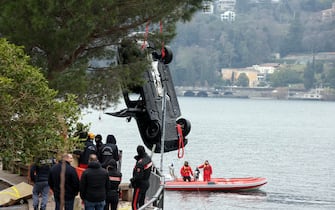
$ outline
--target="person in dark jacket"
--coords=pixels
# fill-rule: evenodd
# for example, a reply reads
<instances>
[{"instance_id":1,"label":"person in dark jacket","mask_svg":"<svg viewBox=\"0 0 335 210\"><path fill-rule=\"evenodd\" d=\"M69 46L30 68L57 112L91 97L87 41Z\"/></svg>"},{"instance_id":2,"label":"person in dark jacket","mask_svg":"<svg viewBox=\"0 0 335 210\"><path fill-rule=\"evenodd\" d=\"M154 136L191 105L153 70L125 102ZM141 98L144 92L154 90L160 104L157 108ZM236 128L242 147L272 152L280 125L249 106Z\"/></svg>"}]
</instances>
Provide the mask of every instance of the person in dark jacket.
<instances>
[{"instance_id":1,"label":"person in dark jacket","mask_svg":"<svg viewBox=\"0 0 335 210\"><path fill-rule=\"evenodd\" d=\"M94 141L95 135L93 133L89 133L88 136L87 141L86 139L84 151L80 154L79 161L79 167L82 168L86 168L88 167L88 163L89 157L91 154L97 154L97 148L95 144L94 146Z\"/></svg>"},{"instance_id":2,"label":"person in dark jacket","mask_svg":"<svg viewBox=\"0 0 335 210\"><path fill-rule=\"evenodd\" d=\"M106 140L106 144L102 146L101 151L100 151L102 167L105 169L108 164L108 162L112 159L114 159L116 161L120 160L119 159L119 152L118 148L116 144L116 140L114 136L115 135L108 135Z\"/></svg>"},{"instance_id":3,"label":"person in dark jacket","mask_svg":"<svg viewBox=\"0 0 335 210\"><path fill-rule=\"evenodd\" d=\"M55 204L55 210L60 210L61 189L60 185L62 180L61 181L62 166L65 166L65 175L64 186L65 190L64 201L65 199L64 208L66 210L73 210L74 206L74 200L79 191L79 179L76 171L75 168L70 165L73 160L73 158L72 154L65 154L62 156L62 160L51 168L50 171L48 179L48 183L54 194Z\"/></svg>"},{"instance_id":4,"label":"person in dark jacket","mask_svg":"<svg viewBox=\"0 0 335 210\"><path fill-rule=\"evenodd\" d=\"M135 158L136 162L135 166L133 170L133 176L130 180L132 188L133 186L134 188L132 204L132 209L135 210L144 205L146 191L148 190L149 186L149 180L153 163L151 159L145 151L145 148L141 145L140 144L137 148L137 155L133 158Z\"/></svg>"},{"instance_id":5,"label":"person in dark jacket","mask_svg":"<svg viewBox=\"0 0 335 210\"><path fill-rule=\"evenodd\" d=\"M109 163L106 168L108 172L109 177L110 187L107 192L107 196L106 201L105 210L109 210L109 209L113 210L117 210L117 208L119 200L119 185L121 181L122 177L122 175L121 173L117 171L117 162L113 159L112 158L109 162Z\"/></svg>"},{"instance_id":6,"label":"person in dark jacket","mask_svg":"<svg viewBox=\"0 0 335 210\"><path fill-rule=\"evenodd\" d=\"M89 162L88 167L83 173L81 177L80 184L80 197L84 200L85 210L103 210L106 203L105 201L107 192L110 187L108 172L102 168L98 160L97 155L93 154L89 156Z\"/></svg>"},{"instance_id":7,"label":"person in dark jacket","mask_svg":"<svg viewBox=\"0 0 335 210\"><path fill-rule=\"evenodd\" d=\"M48 196L50 188L48 182L49 171L54 163L55 162L51 159L37 159L34 164L31 165L30 170L30 177L32 182L34 182L33 191L32 190L33 206L34 210L38 210L39 204L39 199L41 195L41 201L40 210L46 210L46 208L48 201Z\"/></svg>"},{"instance_id":8,"label":"person in dark jacket","mask_svg":"<svg viewBox=\"0 0 335 210\"><path fill-rule=\"evenodd\" d=\"M95 144L97 149L97 153L96 153L98 157L98 159L101 163L101 156L100 152L104 144L103 144L102 140L102 136L99 134L98 133L95 137Z\"/></svg>"}]
</instances>

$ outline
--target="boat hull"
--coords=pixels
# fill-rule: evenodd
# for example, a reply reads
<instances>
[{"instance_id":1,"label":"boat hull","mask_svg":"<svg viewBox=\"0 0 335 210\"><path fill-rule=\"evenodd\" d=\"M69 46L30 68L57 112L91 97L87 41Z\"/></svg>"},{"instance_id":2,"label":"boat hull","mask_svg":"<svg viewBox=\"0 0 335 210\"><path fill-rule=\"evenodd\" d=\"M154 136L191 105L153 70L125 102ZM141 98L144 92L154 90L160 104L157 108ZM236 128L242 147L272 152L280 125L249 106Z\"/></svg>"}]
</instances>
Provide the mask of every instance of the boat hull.
<instances>
[{"instance_id":1,"label":"boat hull","mask_svg":"<svg viewBox=\"0 0 335 210\"><path fill-rule=\"evenodd\" d=\"M196 181L186 182L181 179L177 179L172 181L166 181L165 186L165 190L178 191L225 191L229 192L236 191L245 191L256 190L267 183L267 179L260 177L249 177L245 178L212 178L211 181Z\"/></svg>"}]
</instances>

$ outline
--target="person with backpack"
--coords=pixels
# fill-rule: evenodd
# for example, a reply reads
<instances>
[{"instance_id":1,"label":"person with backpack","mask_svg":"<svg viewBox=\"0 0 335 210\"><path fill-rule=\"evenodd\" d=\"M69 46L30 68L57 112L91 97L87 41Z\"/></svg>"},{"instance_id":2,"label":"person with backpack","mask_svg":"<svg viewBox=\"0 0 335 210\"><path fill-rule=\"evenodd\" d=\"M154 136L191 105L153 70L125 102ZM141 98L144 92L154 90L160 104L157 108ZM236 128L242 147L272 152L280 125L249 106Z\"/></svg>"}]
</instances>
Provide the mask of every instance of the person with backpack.
<instances>
[{"instance_id":1,"label":"person with backpack","mask_svg":"<svg viewBox=\"0 0 335 210\"><path fill-rule=\"evenodd\" d=\"M100 153L101 160L101 164L103 168L106 168L109 163L110 160L113 159L116 161L120 160L119 159L119 152L118 148L116 144L116 140L114 136L115 135L108 135L106 140L106 144L102 146Z\"/></svg>"},{"instance_id":2,"label":"person with backpack","mask_svg":"<svg viewBox=\"0 0 335 210\"><path fill-rule=\"evenodd\" d=\"M83 152L80 154L79 161L79 167L82 168L87 168L88 166L89 157L92 153L93 154L97 155L97 148L95 144L94 145L94 141L95 135L92 133L88 133L88 137L85 143L85 147Z\"/></svg>"}]
</instances>

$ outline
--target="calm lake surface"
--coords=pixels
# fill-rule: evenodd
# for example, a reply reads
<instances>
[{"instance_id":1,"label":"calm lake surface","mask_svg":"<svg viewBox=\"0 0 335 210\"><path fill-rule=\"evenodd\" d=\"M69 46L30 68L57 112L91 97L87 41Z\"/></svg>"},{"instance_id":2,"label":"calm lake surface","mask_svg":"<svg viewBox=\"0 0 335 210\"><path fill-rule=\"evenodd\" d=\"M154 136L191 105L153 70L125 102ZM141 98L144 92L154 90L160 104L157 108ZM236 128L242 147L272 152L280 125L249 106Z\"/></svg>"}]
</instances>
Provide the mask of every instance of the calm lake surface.
<instances>
[{"instance_id":1,"label":"calm lake surface","mask_svg":"<svg viewBox=\"0 0 335 210\"><path fill-rule=\"evenodd\" d=\"M193 169L207 158L213 168L213 177L241 177L258 176L267 178L269 182L258 191L245 194L213 192L177 192L169 191L165 192L165 210L189 210L246 209L335 209L335 106L334 102L236 99L214 98L197 98L179 97L179 102L183 117L191 121L192 129L188 136L189 142L185 149L184 158L178 159L176 151L163 154L164 173L168 174L168 164L173 163L179 176L179 169L185 160L189 161ZM87 112L82 121L91 123L91 131L96 134L100 133L105 140L107 134L114 134L116 138L119 149L123 150L122 166L123 182L129 182L135 161L133 157L136 153L136 145L143 144L134 119L128 124L124 118L117 118L97 112ZM160 165L160 154L154 154L153 159L158 168ZM116 110L123 108L123 103Z\"/></svg>"}]
</instances>

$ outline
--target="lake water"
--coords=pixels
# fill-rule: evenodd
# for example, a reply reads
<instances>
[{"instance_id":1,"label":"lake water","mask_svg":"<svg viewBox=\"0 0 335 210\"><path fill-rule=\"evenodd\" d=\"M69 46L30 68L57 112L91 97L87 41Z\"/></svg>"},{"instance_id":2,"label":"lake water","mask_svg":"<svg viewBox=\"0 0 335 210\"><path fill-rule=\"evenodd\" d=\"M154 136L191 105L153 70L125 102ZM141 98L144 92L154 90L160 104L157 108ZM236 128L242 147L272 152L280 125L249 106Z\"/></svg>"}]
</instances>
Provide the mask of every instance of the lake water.
<instances>
[{"instance_id":1,"label":"lake water","mask_svg":"<svg viewBox=\"0 0 335 210\"><path fill-rule=\"evenodd\" d=\"M268 178L268 183L257 192L240 194L235 193L201 192L165 192L165 209L172 210L199 210L236 209L335 209L335 102L236 99L212 98L196 98L180 97L179 102L183 117L190 120L193 128L188 136L189 143L185 148L185 154L183 158L179 159L176 151L163 154L164 173L168 173L168 164L174 163L177 173L185 160L189 161L193 169L207 158L214 169L212 177L241 177L258 176ZM124 118L117 118L97 112L87 112L82 121L92 123L90 130L96 134L101 133L105 139L107 134L114 134L116 138L119 149L123 150L122 166L123 182L129 182L135 161L133 157L136 153L136 145L143 144L134 119L128 124ZM160 154L154 154L153 159L156 165L160 167ZM117 109L124 107L122 103ZM102 120L98 119L100 114Z\"/></svg>"}]
</instances>

